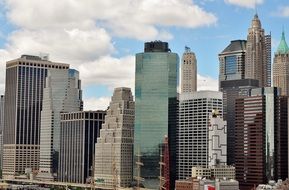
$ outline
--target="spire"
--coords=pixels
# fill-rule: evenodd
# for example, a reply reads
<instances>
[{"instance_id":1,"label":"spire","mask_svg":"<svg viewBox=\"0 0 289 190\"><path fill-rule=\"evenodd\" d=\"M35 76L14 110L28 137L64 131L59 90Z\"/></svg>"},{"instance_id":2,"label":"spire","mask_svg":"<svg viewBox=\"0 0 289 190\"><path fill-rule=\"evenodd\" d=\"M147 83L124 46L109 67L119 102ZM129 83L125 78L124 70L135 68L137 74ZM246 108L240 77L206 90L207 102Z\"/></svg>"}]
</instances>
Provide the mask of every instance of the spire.
<instances>
[{"instance_id":1,"label":"spire","mask_svg":"<svg viewBox=\"0 0 289 190\"><path fill-rule=\"evenodd\" d=\"M289 48L286 42L284 30L284 28L282 32L281 40L277 49L277 52L275 53L280 54L284 54L289 53Z\"/></svg>"},{"instance_id":2,"label":"spire","mask_svg":"<svg viewBox=\"0 0 289 190\"><path fill-rule=\"evenodd\" d=\"M251 24L252 28L261 28L261 23L257 13L254 15L254 17L252 21L252 26Z\"/></svg>"}]
</instances>

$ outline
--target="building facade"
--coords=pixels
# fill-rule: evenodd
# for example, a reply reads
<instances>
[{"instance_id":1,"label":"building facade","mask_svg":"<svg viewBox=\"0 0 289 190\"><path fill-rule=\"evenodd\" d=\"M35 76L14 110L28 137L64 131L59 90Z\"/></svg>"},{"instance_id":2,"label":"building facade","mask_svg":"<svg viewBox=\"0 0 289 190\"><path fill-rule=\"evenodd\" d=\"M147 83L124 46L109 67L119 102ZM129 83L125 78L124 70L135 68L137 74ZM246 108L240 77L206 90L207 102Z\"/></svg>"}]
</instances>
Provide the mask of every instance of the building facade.
<instances>
[{"instance_id":1,"label":"building facade","mask_svg":"<svg viewBox=\"0 0 289 190\"><path fill-rule=\"evenodd\" d=\"M219 190L239 190L239 185L238 181L234 180L216 180L203 179L199 181L200 185L200 190L208 190L212 189Z\"/></svg>"},{"instance_id":2,"label":"building facade","mask_svg":"<svg viewBox=\"0 0 289 190\"><path fill-rule=\"evenodd\" d=\"M261 21L259 19L257 14L256 14L253 19L251 25L251 26L248 30L246 50L246 56L245 54L246 59L245 64L245 78L248 79L257 79L259 82L259 86L262 87L270 87L271 85L271 34L269 35L265 35L265 32L261 25Z\"/></svg>"},{"instance_id":3,"label":"building facade","mask_svg":"<svg viewBox=\"0 0 289 190\"><path fill-rule=\"evenodd\" d=\"M52 181L57 179L58 160L60 139L60 127L61 113L69 112L82 111L82 96L79 75L78 71L71 69L62 70L56 69L50 69L47 75L46 82L43 94L43 108L41 112L41 121L40 144L40 164L38 173L37 178L41 180L48 180Z\"/></svg>"},{"instance_id":4,"label":"building facade","mask_svg":"<svg viewBox=\"0 0 289 190\"><path fill-rule=\"evenodd\" d=\"M105 117L105 121L100 131L100 135L95 146L95 165L94 174L95 184L110 187L130 187L133 180L133 146L134 124L134 109L135 107L131 90L132 89L123 87L119 88L116 88L112 97L109 108Z\"/></svg>"},{"instance_id":5,"label":"building facade","mask_svg":"<svg viewBox=\"0 0 289 190\"><path fill-rule=\"evenodd\" d=\"M211 166L207 168L201 167L192 167L192 178L207 178L224 179L235 179L235 167L231 166L223 165L219 165L215 166Z\"/></svg>"},{"instance_id":6,"label":"building facade","mask_svg":"<svg viewBox=\"0 0 289 190\"><path fill-rule=\"evenodd\" d=\"M209 116L208 137L208 164L209 166L213 166L223 164L227 164L227 125L226 120L225 122L221 116L220 118L219 111L217 110L212 110L212 112Z\"/></svg>"},{"instance_id":7,"label":"building facade","mask_svg":"<svg viewBox=\"0 0 289 190\"><path fill-rule=\"evenodd\" d=\"M200 186L199 188L200 184L199 183L200 180L196 178L189 178L191 179L181 180L176 180L175 186L176 188L176 190L199 190Z\"/></svg>"},{"instance_id":8,"label":"building facade","mask_svg":"<svg viewBox=\"0 0 289 190\"><path fill-rule=\"evenodd\" d=\"M220 89L223 93L223 112L224 118L227 122L227 142L231 142L227 144L227 164L232 166L235 162L235 129L235 104L236 100L238 97L249 96L251 92L251 89L256 88L260 85L259 84L258 80L252 79L242 79L238 80L232 80L220 81Z\"/></svg>"},{"instance_id":9,"label":"building facade","mask_svg":"<svg viewBox=\"0 0 289 190\"><path fill-rule=\"evenodd\" d=\"M141 161L144 165L141 170L141 176L145 179L144 184L146 188L158 188L159 184L159 174L160 148L165 136L169 138L171 188L174 189L175 175L175 164L176 158L175 147L177 118L177 90L178 68L179 58L177 54L170 51L166 42L155 41L145 43L145 48L144 53L138 53L136 56L135 94L135 122L134 147L135 160L139 151L141 156ZM135 176L137 173L137 167L135 164L134 168Z\"/></svg>"},{"instance_id":10,"label":"building facade","mask_svg":"<svg viewBox=\"0 0 289 190\"><path fill-rule=\"evenodd\" d=\"M280 89L273 87L267 87L265 88L257 88L252 90L252 95L249 97L238 98L236 101L236 137L235 156L236 178L240 183L241 190L246 190L251 188L255 185L261 184L266 182L269 180L286 179L288 176L288 97L284 96L280 96Z\"/></svg>"},{"instance_id":11,"label":"building facade","mask_svg":"<svg viewBox=\"0 0 289 190\"><path fill-rule=\"evenodd\" d=\"M186 47L182 57L181 66L181 93L198 91L197 90L197 60L194 52L191 51L190 48Z\"/></svg>"},{"instance_id":12,"label":"building facade","mask_svg":"<svg viewBox=\"0 0 289 190\"><path fill-rule=\"evenodd\" d=\"M62 182L81 183L86 183L93 179L93 164L95 148L95 144L99 136L101 127L105 117L106 111L78 111L80 112L61 113L60 142L59 164L58 169L58 180Z\"/></svg>"},{"instance_id":13,"label":"building facade","mask_svg":"<svg viewBox=\"0 0 289 190\"><path fill-rule=\"evenodd\" d=\"M28 170L35 172L39 169L40 139L41 113L42 108L43 90L45 86L45 80L49 69L67 70L70 66L67 64L59 63L55 63L48 61L47 57L42 57L26 55L22 55L21 58L7 62L6 67L5 103L4 108L5 117L3 135L3 178L14 178L15 176L24 174Z\"/></svg>"},{"instance_id":14,"label":"building facade","mask_svg":"<svg viewBox=\"0 0 289 190\"><path fill-rule=\"evenodd\" d=\"M4 120L4 104L5 100L4 95L0 95L0 169L2 172L3 158L3 136Z\"/></svg>"},{"instance_id":15,"label":"building facade","mask_svg":"<svg viewBox=\"0 0 289 190\"><path fill-rule=\"evenodd\" d=\"M221 84L221 81L234 80L244 79L245 77L245 64L246 44L246 40L233 40L219 55L219 81Z\"/></svg>"},{"instance_id":16,"label":"building facade","mask_svg":"<svg viewBox=\"0 0 289 190\"><path fill-rule=\"evenodd\" d=\"M289 96L289 48L286 42L285 38L285 34L283 31L282 34L281 40L276 52L275 53L273 67L273 86L281 88L281 95L288 96Z\"/></svg>"},{"instance_id":17,"label":"building facade","mask_svg":"<svg viewBox=\"0 0 289 190\"><path fill-rule=\"evenodd\" d=\"M179 121L177 133L177 175L178 179L185 179L191 176L191 169L193 166L208 167L209 163L209 130L210 120L209 116L212 114L212 110L218 110L221 117L222 115L223 106L222 101L222 93L214 91L198 91L200 92L187 93L181 94L179 98ZM226 162L225 160L222 162ZM220 127L223 128L224 126Z\"/></svg>"}]
</instances>

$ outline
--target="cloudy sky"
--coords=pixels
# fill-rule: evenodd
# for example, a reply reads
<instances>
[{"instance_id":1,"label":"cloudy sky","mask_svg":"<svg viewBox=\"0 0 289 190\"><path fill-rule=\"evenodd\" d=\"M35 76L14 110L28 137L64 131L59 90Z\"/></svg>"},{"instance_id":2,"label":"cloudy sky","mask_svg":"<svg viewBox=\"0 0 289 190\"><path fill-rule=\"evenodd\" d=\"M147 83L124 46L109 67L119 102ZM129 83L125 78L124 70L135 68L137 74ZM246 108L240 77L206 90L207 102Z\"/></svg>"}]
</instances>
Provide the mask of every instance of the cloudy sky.
<instances>
[{"instance_id":1,"label":"cloudy sky","mask_svg":"<svg viewBox=\"0 0 289 190\"><path fill-rule=\"evenodd\" d=\"M177 53L181 56L184 50L184 46L189 46L196 54L198 61L198 86L199 90L208 89L218 89L217 83L218 71L218 54L228 45L231 40L240 39L246 39L246 34L252 18L257 10L263 26L267 33L271 32L273 38L272 47L274 52L279 42L282 29L289 35L289 0L283 0L47 0L0 0L0 94L4 93L5 75L5 65L6 61L17 58L23 54L31 54L48 53L51 61L70 63L71 67L79 70L83 86L85 109L106 109L114 87L125 86L134 88L134 54L143 51L143 45L144 41L159 40L168 41L172 51Z\"/></svg>"}]
</instances>

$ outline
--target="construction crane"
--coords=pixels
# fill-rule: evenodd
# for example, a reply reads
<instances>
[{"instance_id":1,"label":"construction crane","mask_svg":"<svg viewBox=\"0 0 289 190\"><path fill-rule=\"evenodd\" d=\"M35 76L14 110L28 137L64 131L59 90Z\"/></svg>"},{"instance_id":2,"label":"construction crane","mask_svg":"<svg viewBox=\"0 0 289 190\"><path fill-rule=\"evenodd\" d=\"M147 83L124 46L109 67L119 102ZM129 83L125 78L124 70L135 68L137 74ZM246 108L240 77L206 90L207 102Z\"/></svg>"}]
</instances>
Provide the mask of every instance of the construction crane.
<instances>
[{"instance_id":1,"label":"construction crane","mask_svg":"<svg viewBox=\"0 0 289 190\"><path fill-rule=\"evenodd\" d=\"M166 135L164 138L164 142L161 147L160 155L160 159L159 166L160 164L159 186L159 190L169 190L170 188L170 172L169 157L169 153L168 138Z\"/></svg>"},{"instance_id":2,"label":"construction crane","mask_svg":"<svg viewBox=\"0 0 289 190\"><path fill-rule=\"evenodd\" d=\"M134 176L134 178L137 182L137 190L140 190L140 186L141 182L145 181L143 180L145 179L141 177L141 167L145 166L144 165L141 161L140 147L139 149L138 147L138 154L136 155L137 159L136 163L137 169L137 176Z\"/></svg>"}]
</instances>

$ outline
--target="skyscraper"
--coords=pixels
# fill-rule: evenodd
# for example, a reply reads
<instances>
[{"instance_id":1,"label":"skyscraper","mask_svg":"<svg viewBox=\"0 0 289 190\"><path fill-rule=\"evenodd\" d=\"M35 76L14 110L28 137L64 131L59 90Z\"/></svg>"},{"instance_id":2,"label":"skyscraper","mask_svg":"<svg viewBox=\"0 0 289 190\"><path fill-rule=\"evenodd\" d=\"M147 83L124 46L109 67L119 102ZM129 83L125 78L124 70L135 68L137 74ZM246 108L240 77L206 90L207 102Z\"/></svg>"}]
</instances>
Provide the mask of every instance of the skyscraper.
<instances>
[{"instance_id":1,"label":"skyscraper","mask_svg":"<svg viewBox=\"0 0 289 190\"><path fill-rule=\"evenodd\" d=\"M86 183L92 180L93 172L93 164L95 148L95 144L97 141L97 137L99 137L101 127L105 117L106 111L79 111L75 112L63 113L61 114L60 141L59 165L58 172L58 180L63 182L82 183Z\"/></svg>"},{"instance_id":2,"label":"skyscraper","mask_svg":"<svg viewBox=\"0 0 289 190\"><path fill-rule=\"evenodd\" d=\"M289 96L289 48L287 44L285 38L285 34L283 30L281 40L276 52L275 53L273 67L273 86L281 88L281 95Z\"/></svg>"},{"instance_id":3,"label":"skyscraper","mask_svg":"<svg viewBox=\"0 0 289 190\"><path fill-rule=\"evenodd\" d=\"M230 80L220 81L220 89L223 93L223 108L224 106L223 112L224 118L227 122L227 142L229 142L227 145L227 164L232 166L235 162L235 154L234 156L235 150L235 104L236 100L238 97L249 96L252 88L257 88L259 84L258 80L252 79L240 79L238 80Z\"/></svg>"},{"instance_id":4,"label":"skyscraper","mask_svg":"<svg viewBox=\"0 0 289 190\"><path fill-rule=\"evenodd\" d=\"M4 95L0 95L0 169L2 172L2 166L3 164L2 165L3 157L3 135L4 119Z\"/></svg>"},{"instance_id":5,"label":"skyscraper","mask_svg":"<svg viewBox=\"0 0 289 190\"><path fill-rule=\"evenodd\" d=\"M220 66L219 67L219 82L229 80L233 80L244 79L245 77L245 64L246 44L246 40L233 40L219 55L219 62Z\"/></svg>"},{"instance_id":6,"label":"skyscraper","mask_svg":"<svg viewBox=\"0 0 289 190\"><path fill-rule=\"evenodd\" d=\"M208 141L208 166L226 165L227 163L227 125L226 123L219 113L219 111L213 109L210 115L209 114Z\"/></svg>"},{"instance_id":7,"label":"skyscraper","mask_svg":"<svg viewBox=\"0 0 289 190\"><path fill-rule=\"evenodd\" d=\"M210 116L213 110L217 110L222 117L223 104L222 103L222 92L212 91L200 91L198 92L188 93L184 93L180 95L179 100L179 122L177 132L177 179L185 179L191 176L191 170L193 166L198 166L206 168L208 167L211 160L213 161L216 158L209 158L209 127L211 124L215 125L216 123L220 123L219 129L225 128L220 121L211 123L209 116ZM222 160L218 158L220 163L226 164L226 159ZM211 139L211 144L213 141L213 136ZM226 138L225 135L221 138Z\"/></svg>"},{"instance_id":8,"label":"skyscraper","mask_svg":"<svg viewBox=\"0 0 289 190\"><path fill-rule=\"evenodd\" d=\"M25 173L25 169L34 171L38 170L39 164L40 134L41 116L43 93L43 91L48 70L51 69L67 70L70 66L68 64L58 63L54 63L47 60L47 56L42 58L37 56L23 55L20 58L7 62L6 67L5 103L4 108L5 114L3 136L3 177L8 178Z\"/></svg>"},{"instance_id":9,"label":"skyscraper","mask_svg":"<svg viewBox=\"0 0 289 190\"><path fill-rule=\"evenodd\" d=\"M189 47L186 47L182 57L181 68L181 93L197 91L197 60L195 54L191 51Z\"/></svg>"},{"instance_id":10,"label":"skyscraper","mask_svg":"<svg viewBox=\"0 0 289 190\"><path fill-rule=\"evenodd\" d=\"M95 164L94 175L95 183L101 185L111 187L130 187L133 180L133 150L134 116L134 103L132 94L130 88L120 87L122 88L116 88L112 97L109 108L105 117L105 121L100 132L100 136L97 140L95 147Z\"/></svg>"},{"instance_id":11,"label":"skyscraper","mask_svg":"<svg viewBox=\"0 0 289 190\"><path fill-rule=\"evenodd\" d=\"M177 90L178 68L179 58L177 54L171 52L166 42L155 41L145 43L144 53L138 53L136 56L135 94L135 120L134 151L135 159L140 151L142 161L144 165L141 170L141 176L145 179L144 184L146 188L151 188L156 189L159 185L158 177L160 173L159 167L160 155L160 150L164 137L168 137L169 144L171 188L174 189L175 171L175 147L177 118ZM135 167L134 171L136 172L137 168Z\"/></svg>"},{"instance_id":12,"label":"skyscraper","mask_svg":"<svg viewBox=\"0 0 289 190\"><path fill-rule=\"evenodd\" d=\"M236 178L240 183L241 190L251 189L255 185L265 183L269 180L286 179L288 176L288 96L280 96L280 89L273 87L266 87L264 88L260 88L252 89L252 95L249 97L238 98L236 101L236 135L235 156Z\"/></svg>"},{"instance_id":13,"label":"skyscraper","mask_svg":"<svg viewBox=\"0 0 289 190\"><path fill-rule=\"evenodd\" d=\"M265 32L261 25L261 23L259 19L257 14L256 14L253 19L251 24L251 28L248 29L247 44L246 50L245 73L245 78L248 79L255 79L259 80L259 86L262 87L271 86L271 34L269 35L265 35Z\"/></svg>"},{"instance_id":14,"label":"skyscraper","mask_svg":"<svg viewBox=\"0 0 289 190\"><path fill-rule=\"evenodd\" d=\"M71 69L60 70L58 69L49 69L43 94L43 108L41 112L41 121L40 144L40 161L39 172L37 178L41 180L52 180L56 179L57 169L58 165L58 161L60 138L60 119L61 113L69 112L82 111L82 96L80 86L79 74L78 71Z\"/></svg>"}]
</instances>

